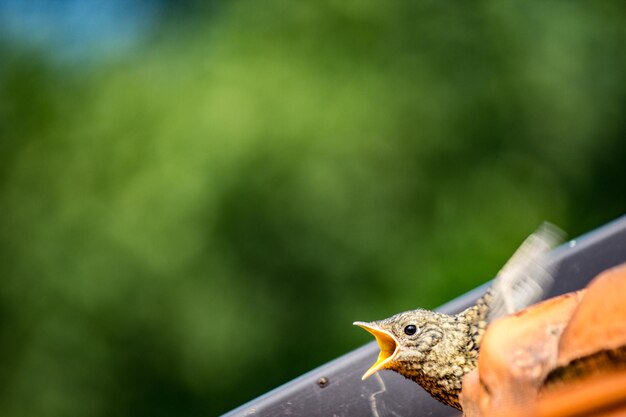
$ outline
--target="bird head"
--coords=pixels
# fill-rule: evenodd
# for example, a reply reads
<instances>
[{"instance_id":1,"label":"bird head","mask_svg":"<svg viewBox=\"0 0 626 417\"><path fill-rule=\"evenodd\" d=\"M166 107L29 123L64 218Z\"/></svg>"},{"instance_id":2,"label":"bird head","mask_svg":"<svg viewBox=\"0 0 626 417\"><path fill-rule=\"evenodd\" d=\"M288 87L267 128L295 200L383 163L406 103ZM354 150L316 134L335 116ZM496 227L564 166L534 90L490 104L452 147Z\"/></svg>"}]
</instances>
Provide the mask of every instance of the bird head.
<instances>
[{"instance_id":1,"label":"bird head","mask_svg":"<svg viewBox=\"0 0 626 417\"><path fill-rule=\"evenodd\" d=\"M438 348L445 348L445 346L438 346L444 338L444 331L448 328L454 332L453 322L454 317L426 310L419 309L398 314L384 320L369 322L355 322L354 324L361 327L373 335L378 343L380 351L377 361L367 370L361 379L365 379L380 370L385 369L393 370L407 376L418 372L424 362L432 355L437 353Z\"/></svg>"}]
</instances>

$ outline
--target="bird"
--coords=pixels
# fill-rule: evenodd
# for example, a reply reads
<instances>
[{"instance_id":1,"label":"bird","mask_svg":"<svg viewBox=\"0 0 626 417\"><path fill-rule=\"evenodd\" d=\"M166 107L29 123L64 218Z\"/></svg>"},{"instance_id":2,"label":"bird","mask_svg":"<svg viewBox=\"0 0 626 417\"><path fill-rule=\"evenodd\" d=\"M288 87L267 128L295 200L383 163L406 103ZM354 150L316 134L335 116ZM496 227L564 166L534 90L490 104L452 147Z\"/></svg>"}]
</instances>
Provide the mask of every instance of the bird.
<instances>
[{"instance_id":1,"label":"bird","mask_svg":"<svg viewBox=\"0 0 626 417\"><path fill-rule=\"evenodd\" d=\"M509 260L500 270L490 286L474 305L455 315L451 315L419 308L397 314L382 320L367 322L358 321L353 323L374 335L380 349L378 360L363 374L363 380L381 370L392 370L419 384L433 397L443 403L462 411L462 407L459 399L464 375L476 368L482 337L490 323L500 317L517 312L539 300L551 286L556 267L555 262L550 262L550 252L563 241L564 234L558 227L546 222L527 238Z\"/></svg>"}]
</instances>

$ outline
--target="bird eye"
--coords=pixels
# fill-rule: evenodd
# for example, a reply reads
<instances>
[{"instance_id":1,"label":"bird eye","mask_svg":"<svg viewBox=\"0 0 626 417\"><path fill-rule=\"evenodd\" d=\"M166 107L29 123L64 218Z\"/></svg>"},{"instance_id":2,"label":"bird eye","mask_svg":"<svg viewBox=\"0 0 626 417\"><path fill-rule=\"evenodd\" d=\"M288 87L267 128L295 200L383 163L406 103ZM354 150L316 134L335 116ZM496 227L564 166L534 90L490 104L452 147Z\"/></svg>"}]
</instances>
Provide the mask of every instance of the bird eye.
<instances>
[{"instance_id":1,"label":"bird eye","mask_svg":"<svg viewBox=\"0 0 626 417\"><path fill-rule=\"evenodd\" d=\"M417 327L414 325L407 325L404 329L404 333L409 336L414 335L417 331Z\"/></svg>"}]
</instances>

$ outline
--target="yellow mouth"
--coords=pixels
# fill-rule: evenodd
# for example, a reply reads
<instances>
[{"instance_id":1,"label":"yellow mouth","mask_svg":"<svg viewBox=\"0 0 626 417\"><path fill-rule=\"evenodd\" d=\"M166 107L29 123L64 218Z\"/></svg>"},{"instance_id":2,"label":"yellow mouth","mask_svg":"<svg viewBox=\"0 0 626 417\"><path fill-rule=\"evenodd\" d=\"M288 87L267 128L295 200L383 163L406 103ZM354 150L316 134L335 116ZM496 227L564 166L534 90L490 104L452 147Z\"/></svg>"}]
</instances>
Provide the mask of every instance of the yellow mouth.
<instances>
[{"instance_id":1,"label":"yellow mouth","mask_svg":"<svg viewBox=\"0 0 626 417\"><path fill-rule=\"evenodd\" d=\"M375 337L380 349L380 352L377 360L365 373L362 377L362 380L364 380L379 370L387 368L397 353L399 346L394 336L389 332L369 323L363 322L354 322L353 324L358 326L364 329L370 333Z\"/></svg>"}]
</instances>

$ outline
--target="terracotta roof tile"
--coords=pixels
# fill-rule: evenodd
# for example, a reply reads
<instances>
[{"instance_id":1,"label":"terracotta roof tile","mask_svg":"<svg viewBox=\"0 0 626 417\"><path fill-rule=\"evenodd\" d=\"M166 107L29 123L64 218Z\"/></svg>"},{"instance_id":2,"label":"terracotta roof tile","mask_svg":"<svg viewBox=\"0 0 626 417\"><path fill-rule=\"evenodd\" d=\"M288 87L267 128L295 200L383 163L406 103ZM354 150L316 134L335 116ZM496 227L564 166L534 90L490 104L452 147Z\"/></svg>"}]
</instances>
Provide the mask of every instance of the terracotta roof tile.
<instances>
[{"instance_id":1,"label":"terracotta roof tile","mask_svg":"<svg viewBox=\"0 0 626 417\"><path fill-rule=\"evenodd\" d=\"M461 402L466 416L530 416L539 413L543 416L566 416L583 409L582 405L567 409L559 414L559 404L571 405L576 402L561 400L574 393L583 392L593 396L593 400L587 397L585 404L619 404L622 399L626 408L626 387L625 383L614 389L606 388L606 382L621 383L626 376L626 264L604 272L592 281L586 290L570 293L548 300L515 314L496 321L488 328L483 340L477 369L467 375L464 380ZM622 365L625 369L623 373L615 373Z\"/></svg>"}]
</instances>

